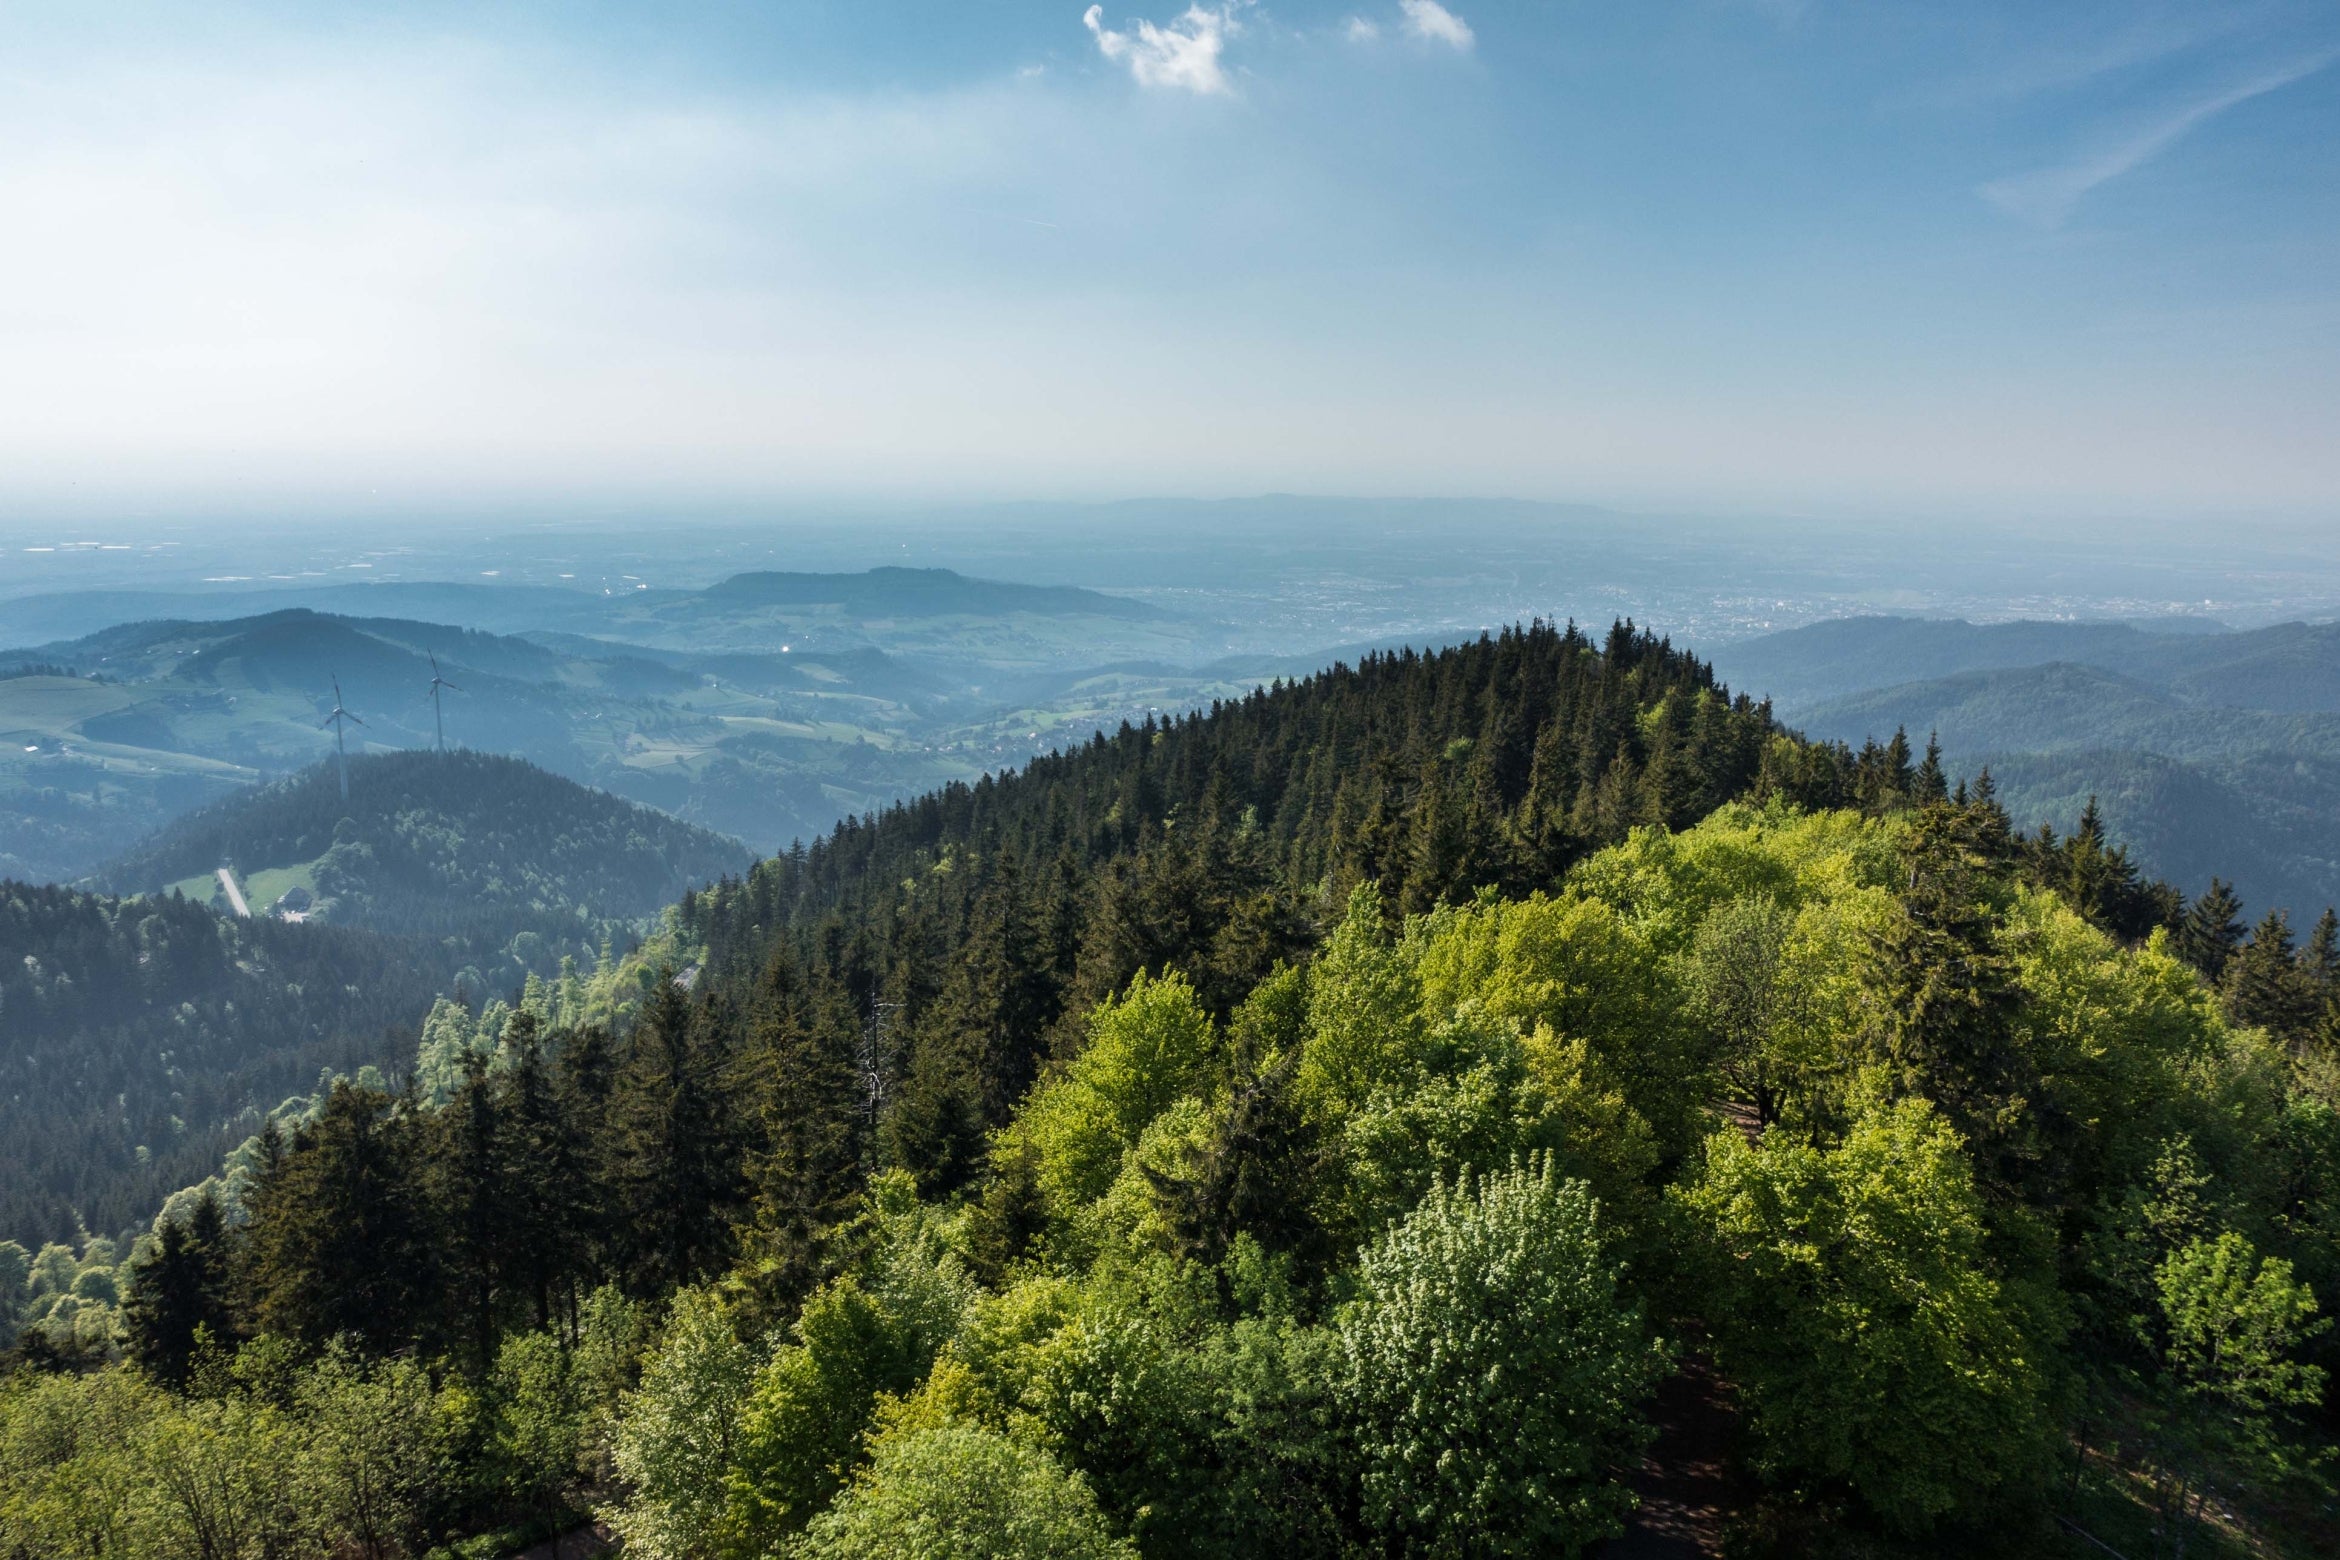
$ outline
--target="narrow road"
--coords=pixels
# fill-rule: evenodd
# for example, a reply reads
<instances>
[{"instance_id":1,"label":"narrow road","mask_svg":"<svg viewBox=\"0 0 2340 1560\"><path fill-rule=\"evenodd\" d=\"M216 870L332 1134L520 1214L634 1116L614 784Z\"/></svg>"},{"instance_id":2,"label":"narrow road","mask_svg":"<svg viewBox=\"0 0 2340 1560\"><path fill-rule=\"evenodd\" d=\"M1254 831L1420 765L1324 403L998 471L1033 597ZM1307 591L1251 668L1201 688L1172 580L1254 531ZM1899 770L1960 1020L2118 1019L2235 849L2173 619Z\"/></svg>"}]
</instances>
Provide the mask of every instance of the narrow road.
<instances>
[{"instance_id":1,"label":"narrow road","mask_svg":"<svg viewBox=\"0 0 2340 1560\"><path fill-rule=\"evenodd\" d=\"M245 898L230 869L224 866L217 869L216 875L235 914L242 918L251 918L251 912Z\"/></svg>"}]
</instances>

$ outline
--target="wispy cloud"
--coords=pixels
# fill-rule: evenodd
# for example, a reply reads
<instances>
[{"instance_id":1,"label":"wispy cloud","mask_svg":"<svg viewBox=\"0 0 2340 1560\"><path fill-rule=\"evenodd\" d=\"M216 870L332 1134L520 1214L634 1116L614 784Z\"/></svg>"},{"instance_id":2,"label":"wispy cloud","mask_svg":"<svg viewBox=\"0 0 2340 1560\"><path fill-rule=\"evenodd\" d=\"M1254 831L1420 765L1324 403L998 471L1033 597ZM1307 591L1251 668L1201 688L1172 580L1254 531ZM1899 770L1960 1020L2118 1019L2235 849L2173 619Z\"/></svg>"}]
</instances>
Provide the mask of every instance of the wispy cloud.
<instances>
[{"instance_id":1,"label":"wispy cloud","mask_svg":"<svg viewBox=\"0 0 2340 1560\"><path fill-rule=\"evenodd\" d=\"M2130 172L2152 160L2201 125L2240 104L2316 74L2340 60L2340 50L2329 50L2297 57L2173 109L2109 145L2063 163L1985 183L1979 193L2009 214L2050 227L2061 224L2080 200L2097 187Z\"/></svg>"},{"instance_id":2,"label":"wispy cloud","mask_svg":"<svg viewBox=\"0 0 2340 1560\"><path fill-rule=\"evenodd\" d=\"M1232 88L1221 59L1227 39L1241 30L1232 3L1214 9L1195 4L1166 26L1139 18L1128 32L1105 27L1102 4L1092 4L1082 18L1105 58L1126 65L1141 86L1187 91L1205 95L1227 94Z\"/></svg>"},{"instance_id":3,"label":"wispy cloud","mask_svg":"<svg viewBox=\"0 0 2340 1560\"><path fill-rule=\"evenodd\" d=\"M1378 24L1362 16L1352 16L1345 21L1344 36L1353 43L1372 43L1379 39L1381 30Z\"/></svg>"},{"instance_id":4,"label":"wispy cloud","mask_svg":"<svg viewBox=\"0 0 2340 1560\"><path fill-rule=\"evenodd\" d=\"M1436 0L1399 0L1408 31L1415 36L1445 44L1457 50L1469 50L1475 42L1475 35L1467 23Z\"/></svg>"}]
</instances>

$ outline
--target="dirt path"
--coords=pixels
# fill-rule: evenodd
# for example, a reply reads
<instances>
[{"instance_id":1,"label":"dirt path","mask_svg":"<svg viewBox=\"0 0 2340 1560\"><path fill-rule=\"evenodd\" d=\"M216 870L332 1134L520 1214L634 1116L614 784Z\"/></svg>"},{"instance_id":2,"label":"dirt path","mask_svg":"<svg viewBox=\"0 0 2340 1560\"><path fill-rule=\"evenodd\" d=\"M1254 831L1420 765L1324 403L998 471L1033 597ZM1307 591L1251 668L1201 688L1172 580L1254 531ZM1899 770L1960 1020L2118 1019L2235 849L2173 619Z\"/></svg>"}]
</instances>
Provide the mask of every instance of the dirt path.
<instances>
[{"instance_id":1,"label":"dirt path","mask_svg":"<svg viewBox=\"0 0 2340 1560\"><path fill-rule=\"evenodd\" d=\"M251 919L251 912L242 891L229 868L222 866L216 870L216 876L235 914L242 918Z\"/></svg>"},{"instance_id":2,"label":"dirt path","mask_svg":"<svg viewBox=\"0 0 2340 1560\"><path fill-rule=\"evenodd\" d=\"M1742 1497L1730 1475L1730 1458L1739 1420L1726 1389L1704 1362L1694 1358L1660 1388L1653 1411L1660 1433L1646 1456L1634 1486L1642 1501L1623 1534L1593 1552L1603 1560L1703 1560L1723 1555L1723 1530Z\"/></svg>"}]
</instances>

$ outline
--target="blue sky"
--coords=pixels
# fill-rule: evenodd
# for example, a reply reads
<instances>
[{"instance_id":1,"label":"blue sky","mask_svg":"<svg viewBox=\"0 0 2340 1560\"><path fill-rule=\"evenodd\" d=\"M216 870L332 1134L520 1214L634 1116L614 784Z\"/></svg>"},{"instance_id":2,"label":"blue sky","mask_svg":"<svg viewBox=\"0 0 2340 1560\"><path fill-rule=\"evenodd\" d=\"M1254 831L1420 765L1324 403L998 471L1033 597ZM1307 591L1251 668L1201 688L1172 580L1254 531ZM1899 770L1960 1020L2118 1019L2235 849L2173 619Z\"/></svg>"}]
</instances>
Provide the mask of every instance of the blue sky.
<instances>
[{"instance_id":1,"label":"blue sky","mask_svg":"<svg viewBox=\"0 0 2340 1560\"><path fill-rule=\"evenodd\" d=\"M1965 0L1371 0L1361 4L947 3L212 5L0 4L0 502L17 511L370 503L738 502L1312 492L1512 495L1759 511L2340 514L2340 6Z\"/></svg>"}]
</instances>

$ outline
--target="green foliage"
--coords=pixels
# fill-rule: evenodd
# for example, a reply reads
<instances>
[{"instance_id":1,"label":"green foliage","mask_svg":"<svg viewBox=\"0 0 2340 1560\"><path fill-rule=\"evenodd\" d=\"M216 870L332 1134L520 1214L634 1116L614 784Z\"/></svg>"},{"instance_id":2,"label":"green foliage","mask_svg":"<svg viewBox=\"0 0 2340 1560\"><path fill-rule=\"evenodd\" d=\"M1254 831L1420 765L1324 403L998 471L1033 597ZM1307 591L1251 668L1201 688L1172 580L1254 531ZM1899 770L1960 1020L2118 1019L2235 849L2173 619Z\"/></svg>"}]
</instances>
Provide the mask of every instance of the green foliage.
<instances>
[{"instance_id":1,"label":"green foliage","mask_svg":"<svg viewBox=\"0 0 2340 1560\"><path fill-rule=\"evenodd\" d=\"M2322 1394L2323 1371L2296 1358L2305 1341L2330 1324L2314 1315L2319 1307L2312 1291L2293 1280L2291 1264L2279 1258L2262 1258L2246 1239L2230 1231L2212 1240L2194 1238L2170 1254L2153 1275L2161 1314L2161 1364L2168 1387L2196 1440L2264 1464L2282 1464L2285 1446L2276 1434L2278 1416L2315 1404Z\"/></svg>"},{"instance_id":2,"label":"green foliage","mask_svg":"<svg viewBox=\"0 0 2340 1560\"><path fill-rule=\"evenodd\" d=\"M546 1332L521 1332L505 1337L485 1387L492 1415L487 1454L497 1483L517 1500L540 1510L555 1510L578 1473L584 1449L584 1422L578 1369L558 1338Z\"/></svg>"},{"instance_id":3,"label":"green foliage","mask_svg":"<svg viewBox=\"0 0 2340 1560\"><path fill-rule=\"evenodd\" d=\"M2047 1454L2048 1402L2043 1357L2055 1340L1990 1261L1984 1211L1959 1140L1928 1102L1913 1099L1864 1111L1840 1145L1824 1149L1768 1136L1759 1147L1728 1129L1710 1139L1702 1174L1680 1191L1680 1204L1709 1246L1706 1313L1723 1368L1742 1389L1766 1463L1781 1473L1843 1484L1890 1527L1912 1533L1961 1508L1974 1512L2039 1476Z\"/></svg>"},{"instance_id":4,"label":"green foliage","mask_svg":"<svg viewBox=\"0 0 2340 1560\"><path fill-rule=\"evenodd\" d=\"M977 1425L953 1424L880 1441L867 1474L815 1521L796 1553L810 1560L1136 1560L1137 1551L1127 1540L1112 1537L1087 1486L1043 1451Z\"/></svg>"},{"instance_id":5,"label":"green foliage","mask_svg":"<svg viewBox=\"0 0 2340 1560\"><path fill-rule=\"evenodd\" d=\"M1761 1499L1866 1544L2023 1538L2073 1384L2177 1493L2262 1487L2314 1466L2321 1316L2340 1280L2340 1122L2316 1043L2235 1024L2164 924L2137 935L2118 908L2135 885L2103 844L2015 840L1985 784L1958 792L1903 739L1855 754L1797 744L1655 642L1622 632L1602 647L1538 628L1437 657L1401 657L1119 737L868 820L691 899L648 947L584 980L433 1018L404 1093L354 1083L287 1106L218 1179L215 1232L191 1188L153 1231L21 1251L24 1346L4 1428L47 1512L127 1544L151 1521L145 1428L237 1446L265 1478L189 1454L206 1501L260 1535L287 1519L267 1491L300 1490L292 1549L513 1548L591 1505L642 1555L680 1559L1104 1544L1160 1557L1570 1551L1615 1526L1660 1354L1642 1317L1699 1337L1745 1406ZM2284 980L2340 980L2340 921L2281 955ZM32 1379L62 1365L91 1372L60 1399ZM103 1366L119 1335L145 1373ZM1864 809L1799 813L1794 796Z\"/></svg>"},{"instance_id":6,"label":"green foliage","mask_svg":"<svg viewBox=\"0 0 2340 1560\"><path fill-rule=\"evenodd\" d=\"M1090 1018L1087 1045L1057 1078L1045 1081L1019 1116L1005 1148L1011 1154L1027 1149L1035 1156L1038 1185L1059 1213L1068 1213L1105 1193L1145 1126L1174 1099L1203 1083L1216 1046L1213 1026L1196 1001L1192 986L1177 973L1153 980L1140 973L1121 996L1101 1002Z\"/></svg>"},{"instance_id":7,"label":"green foliage","mask_svg":"<svg viewBox=\"0 0 2340 1560\"><path fill-rule=\"evenodd\" d=\"M740 1413L727 1485L726 1543L739 1554L758 1555L803 1526L844 1483L861 1457L863 1434L882 1395L905 1395L922 1381L940 1349L956 1334L973 1290L954 1255L941 1245L902 1177L875 1187L866 1222L866 1248L856 1268L815 1292L797 1317L792 1336L759 1371Z\"/></svg>"},{"instance_id":8,"label":"green foliage","mask_svg":"<svg viewBox=\"0 0 2340 1560\"><path fill-rule=\"evenodd\" d=\"M380 1560L421 1550L430 1506L444 1480L457 1403L443 1401L420 1366L409 1358L366 1362L338 1344L301 1375L295 1397L307 1444L305 1493L334 1530L344 1535L367 1560Z\"/></svg>"},{"instance_id":9,"label":"green foliage","mask_svg":"<svg viewBox=\"0 0 2340 1560\"><path fill-rule=\"evenodd\" d=\"M612 1460L628 1494L602 1513L631 1553L649 1560L693 1560L714 1550L724 1530L728 1472L739 1425L758 1368L755 1353L738 1339L721 1301L708 1291L687 1289L676 1292L669 1317L645 1362L639 1386L624 1395L613 1440Z\"/></svg>"},{"instance_id":10,"label":"green foliage","mask_svg":"<svg viewBox=\"0 0 2340 1560\"><path fill-rule=\"evenodd\" d=\"M1611 1476L1646 1440L1639 1402L1665 1368L1664 1353L1647 1339L1638 1312L1617 1293L1617 1274L1600 1247L1595 1206L1582 1183L1561 1180L1549 1163L1533 1163L1477 1179L1435 1184L1420 1207L1360 1257L1360 1296L1339 1318L1346 1371L1342 1397L1357 1423L1366 1522L1394 1548L1429 1555L1574 1553L1617 1530L1631 1500Z\"/></svg>"},{"instance_id":11,"label":"green foliage","mask_svg":"<svg viewBox=\"0 0 2340 1560\"><path fill-rule=\"evenodd\" d=\"M0 1230L29 1243L73 1238L83 1224L113 1232L145 1223L168 1195L217 1171L222 1157L259 1124L259 1112L289 1093L313 1088L321 1070L350 1072L380 1056L383 1034L420 1016L463 962L449 950L339 929L224 917L180 899L109 899L62 888L0 884L0 1020Z\"/></svg>"}]
</instances>

